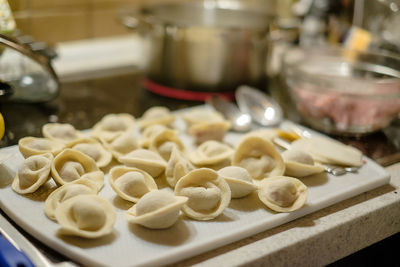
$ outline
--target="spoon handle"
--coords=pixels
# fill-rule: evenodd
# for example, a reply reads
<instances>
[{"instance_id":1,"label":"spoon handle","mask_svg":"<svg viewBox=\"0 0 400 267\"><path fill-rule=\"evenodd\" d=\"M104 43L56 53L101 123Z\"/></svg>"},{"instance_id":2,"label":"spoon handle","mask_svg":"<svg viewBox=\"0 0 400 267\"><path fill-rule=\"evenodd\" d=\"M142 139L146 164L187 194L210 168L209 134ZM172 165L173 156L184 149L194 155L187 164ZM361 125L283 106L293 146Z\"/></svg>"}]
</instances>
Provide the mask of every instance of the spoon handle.
<instances>
[{"instance_id":1,"label":"spoon handle","mask_svg":"<svg viewBox=\"0 0 400 267\"><path fill-rule=\"evenodd\" d=\"M242 113L235 104L225 99L218 95L213 95L205 101L206 103L211 106L216 110L223 114L231 123L231 130L238 132L246 132L250 130L252 126L252 121L251 117L247 114Z\"/></svg>"}]
</instances>

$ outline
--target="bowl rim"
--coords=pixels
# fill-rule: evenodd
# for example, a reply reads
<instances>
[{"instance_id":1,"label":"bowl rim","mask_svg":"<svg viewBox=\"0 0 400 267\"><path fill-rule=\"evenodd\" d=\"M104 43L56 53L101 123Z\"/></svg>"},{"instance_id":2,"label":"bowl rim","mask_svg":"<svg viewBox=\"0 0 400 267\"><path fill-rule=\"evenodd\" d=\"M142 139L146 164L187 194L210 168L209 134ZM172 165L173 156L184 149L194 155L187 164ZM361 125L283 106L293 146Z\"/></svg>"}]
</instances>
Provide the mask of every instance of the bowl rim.
<instances>
[{"instance_id":1,"label":"bowl rim","mask_svg":"<svg viewBox=\"0 0 400 267\"><path fill-rule=\"evenodd\" d=\"M309 47L293 46L286 51L282 58L283 71L285 75L295 75L302 77L306 77L311 80L332 78L336 76L343 80L348 80L371 83L372 82L379 84L386 83L391 83L400 84L400 55L394 54L384 50L372 49L365 51L352 50L342 46L325 46ZM343 76L332 74L331 75L325 74L318 74L318 76L308 71L305 71L300 67L299 60L290 63L291 57L295 52L299 52L303 54L303 58L309 55L314 55L317 57L323 56L330 57L345 58L346 53L348 53L349 57L345 62L352 64L350 56L359 55L367 55L384 57L398 62L398 68L389 67L381 64L376 64L381 66L393 69L397 74L396 76L383 78L371 77L367 79L360 77L355 77Z\"/></svg>"}]
</instances>

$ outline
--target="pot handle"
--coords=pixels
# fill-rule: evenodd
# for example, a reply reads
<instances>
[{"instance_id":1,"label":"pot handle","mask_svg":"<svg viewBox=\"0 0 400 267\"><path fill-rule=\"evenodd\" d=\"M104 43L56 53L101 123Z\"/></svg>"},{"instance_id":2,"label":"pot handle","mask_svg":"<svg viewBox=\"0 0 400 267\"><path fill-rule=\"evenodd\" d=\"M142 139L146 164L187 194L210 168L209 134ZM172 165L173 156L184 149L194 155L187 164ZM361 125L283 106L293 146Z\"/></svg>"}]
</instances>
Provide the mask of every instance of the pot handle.
<instances>
[{"instance_id":1,"label":"pot handle","mask_svg":"<svg viewBox=\"0 0 400 267\"><path fill-rule=\"evenodd\" d=\"M141 27L144 26L150 26L150 24L145 21L140 14L139 10L136 8L121 8L118 12L118 18L123 25L128 28L133 30L137 30Z\"/></svg>"},{"instance_id":2,"label":"pot handle","mask_svg":"<svg viewBox=\"0 0 400 267\"><path fill-rule=\"evenodd\" d=\"M46 86L38 86L35 90L35 94L31 93L25 96L21 91L19 95L12 99L13 101L26 102L43 102L50 101L58 95L59 91L59 81L56 73L51 63L50 58L40 53L36 52L28 45L12 37L6 35L0 34L0 49L8 48L16 52L21 56L9 62L17 63L20 62L29 62L31 61L40 66L43 71L47 75L36 75L36 79L42 79L39 77L45 77ZM29 86L25 85L21 87L20 83L13 83L9 81L0 80L0 97L2 100L12 96L15 91L17 86L23 90L29 90ZM19 74L19 71L25 72L29 70L29 67L25 67L24 63L15 65L19 67L14 71ZM26 57L30 59L30 61L26 61ZM30 83L33 85L36 83ZM6 64L5 60L4 64Z\"/></svg>"}]
</instances>

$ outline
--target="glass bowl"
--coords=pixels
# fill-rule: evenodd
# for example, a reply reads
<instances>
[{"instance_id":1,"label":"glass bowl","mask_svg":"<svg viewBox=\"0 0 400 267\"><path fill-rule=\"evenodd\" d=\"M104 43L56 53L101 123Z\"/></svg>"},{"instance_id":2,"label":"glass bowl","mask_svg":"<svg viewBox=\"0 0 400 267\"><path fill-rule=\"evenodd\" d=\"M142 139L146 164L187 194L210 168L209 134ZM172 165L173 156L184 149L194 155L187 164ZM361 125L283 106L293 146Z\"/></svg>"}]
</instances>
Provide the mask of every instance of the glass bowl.
<instances>
[{"instance_id":1,"label":"glass bowl","mask_svg":"<svg viewBox=\"0 0 400 267\"><path fill-rule=\"evenodd\" d=\"M330 134L351 135L367 134L388 126L393 119L399 116L400 108L400 57L380 52L359 52L338 47L312 48L304 48L296 47L291 49L284 55L283 62L284 75L288 89L298 112L307 124L316 129Z\"/></svg>"}]
</instances>

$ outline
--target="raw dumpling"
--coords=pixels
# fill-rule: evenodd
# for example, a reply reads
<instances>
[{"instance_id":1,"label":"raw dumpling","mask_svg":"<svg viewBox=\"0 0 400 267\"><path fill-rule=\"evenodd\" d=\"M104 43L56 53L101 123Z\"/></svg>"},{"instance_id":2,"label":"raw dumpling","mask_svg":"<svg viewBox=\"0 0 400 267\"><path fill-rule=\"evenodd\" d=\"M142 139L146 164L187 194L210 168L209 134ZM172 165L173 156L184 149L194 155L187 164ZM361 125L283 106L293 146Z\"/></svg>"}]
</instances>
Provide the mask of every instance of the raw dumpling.
<instances>
[{"instance_id":1,"label":"raw dumpling","mask_svg":"<svg viewBox=\"0 0 400 267\"><path fill-rule=\"evenodd\" d=\"M144 129L139 139L139 146L143 148L147 148L150 146L151 140L154 136L166 129L167 129L167 127L163 125L155 124L156 125L152 125Z\"/></svg>"},{"instance_id":2,"label":"raw dumpling","mask_svg":"<svg viewBox=\"0 0 400 267\"><path fill-rule=\"evenodd\" d=\"M46 216L52 220L56 220L55 211L59 204L69 199L78 195L87 194L97 194L97 186L92 181L85 179L80 179L71 183L63 185L52 192L47 198L45 202L45 212Z\"/></svg>"},{"instance_id":3,"label":"raw dumpling","mask_svg":"<svg viewBox=\"0 0 400 267\"><path fill-rule=\"evenodd\" d=\"M174 147L177 147L179 150L184 151L184 146L178 135L178 132L174 130L169 129L165 129L154 136L151 141L149 149L155 152L156 152L167 161L169 160L172 151Z\"/></svg>"},{"instance_id":4,"label":"raw dumpling","mask_svg":"<svg viewBox=\"0 0 400 267\"><path fill-rule=\"evenodd\" d=\"M283 175L285 169L285 165L281 156L277 151L271 142L270 142L264 138L254 135L249 135L242 139L239 144L234 153L232 161L232 165L242 167L248 170L252 177L257 180L265 178L272 176Z\"/></svg>"},{"instance_id":5,"label":"raw dumpling","mask_svg":"<svg viewBox=\"0 0 400 267\"><path fill-rule=\"evenodd\" d=\"M195 124L190 127L188 131L188 133L194 137L196 141L196 143L202 143L208 140L214 140L221 141L225 135L228 130L230 129L231 125L232 124L228 121L220 121L216 122L207 122Z\"/></svg>"},{"instance_id":6,"label":"raw dumpling","mask_svg":"<svg viewBox=\"0 0 400 267\"><path fill-rule=\"evenodd\" d=\"M178 196L185 196L189 198L186 204L182 208L183 212L189 217L198 220L210 220L215 218L223 212L225 208L229 205L231 197L231 192L229 186L225 180L217 174L218 173L210 169L204 168L196 169L190 172L178 181L175 187L174 193Z\"/></svg>"},{"instance_id":7,"label":"raw dumpling","mask_svg":"<svg viewBox=\"0 0 400 267\"><path fill-rule=\"evenodd\" d=\"M51 166L51 171L52 177L55 181L57 183L61 185L72 182L81 178L85 174L93 172L100 171L95 162L92 158L77 150L71 149L65 149L55 157Z\"/></svg>"},{"instance_id":8,"label":"raw dumpling","mask_svg":"<svg viewBox=\"0 0 400 267\"><path fill-rule=\"evenodd\" d=\"M231 125L230 121L225 120L224 116L220 113L214 110L203 108L194 108L182 115L182 116L188 126L188 133L194 137L197 143L201 143L210 140L214 140L221 141L226 133L229 129Z\"/></svg>"},{"instance_id":9,"label":"raw dumpling","mask_svg":"<svg viewBox=\"0 0 400 267\"><path fill-rule=\"evenodd\" d=\"M93 159L96 163L96 165L100 168L107 166L111 161L112 159L112 154L101 145L97 140L90 138L84 138L86 139L81 139L71 144L70 145L71 148L79 151L87 155Z\"/></svg>"},{"instance_id":10,"label":"raw dumpling","mask_svg":"<svg viewBox=\"0 0 400 267\"><path fill-rule=\"evenodd\" d=\"M296 177L303 177L318 173L324 172L325 168L321 164L315 163L311 155L306 152L299 150L295 149L291 149L285 151L281 154L284 160L286 166L285 171L285 175Z\"/></svg>"},{"instance_id":11,"label":"raw dumpling","mask_svg":"<svg viewBox=\"0 0 400 267\"><path fill-rule=\"evenodd\" d=\"M117 135L113 140L106 141L108 140L104 139L100 139L105 148L109 150L116 159L118 160L119 157L126 155L131 152L139 148L137 141L134 137L132 133L128 132Z\"/></svg>"},{"instance_id":12,"label":"raw dumpling","mask_svg":"<svg viewBox=\"0 0 400 267\"><path fill-rule=\"evenodd\" d=\"M221 113L211 109L207 109L202 107L200 108L194 108L183 114L182 117L186 123L190 126L201 123L210 122L218 122L225 121L224 117Z\"/></svg>"},{"instance_id":13,"label":"raw dumpling","mask_svg":"<svg viewBox=\"0 0 400 267\"><path fill-rule=\"evenodd\" d=\"M140 119L139 122L140 127L143 128L149 127L149 126L158 124L159 125L168 125L172 123L175 119L175 117L170 111L168 108L160 106L156 106L151 108L144 112L144 113Z\"/></svg>"},{"instance_id":14,"label":"raw dumpling","mask_svg":"<svg viewBox=\"0 0 400 267\"><path fill-rule=\"evenodd\" d=\"M49 139L45 138L29 137L24 137L19 140L18 144L19 150L24 157L25 158L35 155L43 154L48 153L52 153L54 157L55 156L64 149L65 145L63 143Z\"/></svg>"},{"instance_id":15,"label":"raw dumpling","mask_svg":"<svg viewBox=\"0 0 400 267\"><path fill-rule=\"evenodd\" d=\"M167 163L158 153L145 149L137 149L124 156L119 157L118 161L129 167L135 167L139 169L143 170L150 174L153 177L157 177L164 172L166 167Z\"/></svg>"},{"instance_id":16,"label":"raw dumpling","mask_svg":"<svg viewBox=\"0 0 400 267\"><path fill-rule=\"evenodd\" d=\"M166 179L168 183L171 187L175 187L176 184L179 179L184 176L195 168L190 162L189 160L185 158L179 150L175 147L172 152L165 171Z\"/></svg>"},{"instance_id":17,"label":"raw dumpling","mask_svg":"<svg viewBox=\"0 0 400 267\"><path fill-rule=\"evenodd\" d=\"M294 211L301 208L305 204L307 197L307 187L299 180L295 178L284 176L278 176L265 179L261 182L259 188L258 195L261 201L267 206L273 210L279 212L289 212Z\"/></svg>"},{"instance_id":18,"label":"raw dumpling","mask_svg":"<svg viewBox=\"0 0 400 267\"><path fill-rule=\"evenodd\" d=\"M362 166L362 152L356 148L343 144L338 141L322 137L313 136L312 138L302 138L295 141L291 143L292 148L305 151L311 154L315 161L330 164L334 164L346 166Z\"/></svg>"},{"instance_id":19,"label":"raw dumpling","mask_svg":"<svg viewBox=\"0 0 400 267\"><path fill-rule=\"evenodd\" d=\"M86 194L73 197L61 203L57 208L55 213L57 222L59 223L61 227L57 232L61 235L70 235L88 238L98 238L112 233L116 218L116 213L112 205L106 200L94 194Z\"/></svg>"},{"instance_id":20,"label":"raw dumpling","mask_svg":"<svg viewBox=\"0 0 400 267\"><path fill-rule=\"evenodd\" d=\"M45 153L47 154L35 155L25 159L23 163L19 169L13 181L12 185L12 189L16 192L20 194L25 194L34 192L42 185L48 181L49 177L51 164L53 160L53 155L50 153Z\"/></svg>"},{"instance_id":21,"label":"raw dumpling","mask_svg":"<svg viewBox=\"0 0 400 267\"><path fill-rule=\"evenodd\" d=\"M96 186L96 190L99 192L102 188L104 185L104 172L100 170L98 171L94 171L83 174L79 180L89 180L90 181ZM78 180L73 181L75 182L78 181Z\"/></svg>"},{"instance_id":22,"label":"raw dumpling","mask_svg":"<svg viewBox=\"0 0 400 267\"><path fill-rule=\"evenodd\" d=\"M148 228L153 229L163 229L167 228L171 226L178 220L179 216L180 208L187 202L188 198L180 196L176 196L169 192L157 190L149 192L142 197L133 207L128 210L127 214L127 218L128 222L142 225Z\"/></svg>"},{"instance_id":23,"label":"raw dumpling","mask_svg":"<svg viewBox=\"0 0 400 267\"><path fill-rule=\"evenodd\" d=\"M111 169L110 174L109 181L112 188L120 197L126 200L136 203L142 196L151 191L158 189L157 185L152 177L146 172L137 168L117 166Z\"/></svg>"},{"instance_id":24,"label":"raw dumpling","mask_svg":"<svg viewBox=\"0 0 400 267\"><path fill-rule=\"evenodd\" d=\"M74 128L71 124L65 123L64 124L58 123L48 123L44 125L43 124L42 131L43 136L49 139L60 142L64 144L68 144L79 139L84 138L84 135L79 131Z\"/></svg>"},{"instance_id":25,"label":"raw dumpling","mask_svg":"<svg viewBox=\"0 0 400 267\"><path fill-rule=\"evenodd\" d=\"M243 137L245 137L248 135L254 135L259 136L265 138L269 141L271 141L276 137L280 136L279 137L284 139L285 140L292 141L297 139L300 138L295 132L291 131L285 131L278 128L264 128L256 130L255 130L248 133Z\"/></svg>"},{"instance_id":26,"label":"raw dumpling","mask_svg":"<svg viewBox=\"0 0 400 267\"><path fill-rule=\"evenodd\" d=\"M192 163L199 166L210 165L214 165L230 159L234 151L231 147L223 143L216 141L212 140L208 140L197 147L197 149L189 155L189 158Z\"/></svg>"},{"instance_id":27,"label":"raw dumpling","mask_svg":"<svg viewBox=\"0 0 400 267\"><path fill-rule=\"evenodd\" d=\"M125 113L118 114L108 114L103 117L100 121L93 126L92 136L105 141L108 142L115 139L118 136L123 133L132 133L134 126L135 119L132 115Z\"/></svg>"},{"instance_id":28,"label":"raw dumpling","mask_svg":"<svg viewBox=\"0 0 400 267\"><path fill-rule=\"evenodd\" d=\"M278 136L278 132L276 128L264 128L256 130L255 130L248 133L243 136L242 138L246 138L248 136L252 135L261 137L266 139L269 141L270 141L274 138Z\"/></svg>"},{"instance_id":29,"label":"raw dumpling","mask_svg":"<svg viewBox=\"0 0 400 267\"><path fill-rule=\"evenodd\" d=\"M249 172L245 168L234 166L229 166L219 170L218 173L228 184L230 188L231 192L231 198L239 198L247 196L258 188L257 186L253 184L252 178Z\"/></svg>"}]
</instances>

